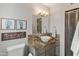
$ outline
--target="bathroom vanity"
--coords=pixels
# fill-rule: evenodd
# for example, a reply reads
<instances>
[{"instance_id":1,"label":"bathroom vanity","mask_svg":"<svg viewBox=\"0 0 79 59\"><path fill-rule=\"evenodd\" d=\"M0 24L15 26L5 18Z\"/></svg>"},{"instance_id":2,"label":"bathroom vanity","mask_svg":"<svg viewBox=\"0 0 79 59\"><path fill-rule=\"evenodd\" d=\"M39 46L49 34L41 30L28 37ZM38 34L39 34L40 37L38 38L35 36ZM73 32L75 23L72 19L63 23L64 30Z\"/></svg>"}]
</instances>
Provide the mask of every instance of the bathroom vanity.
<instances>
[{"instance_id":1,"label":"bathroom vanity","mask_svg":"<svg viewBox=\"0 0 79 59\"><path fill-rule=\"evenodd\" d=\"M40 34L38 35L30 35L28 36L28 40L30 51L31 52L33 56L55 56L56 54L56 38L52 37L53 36L46 34L48 35L44 34Z\"/></svg>"}]
</instances>

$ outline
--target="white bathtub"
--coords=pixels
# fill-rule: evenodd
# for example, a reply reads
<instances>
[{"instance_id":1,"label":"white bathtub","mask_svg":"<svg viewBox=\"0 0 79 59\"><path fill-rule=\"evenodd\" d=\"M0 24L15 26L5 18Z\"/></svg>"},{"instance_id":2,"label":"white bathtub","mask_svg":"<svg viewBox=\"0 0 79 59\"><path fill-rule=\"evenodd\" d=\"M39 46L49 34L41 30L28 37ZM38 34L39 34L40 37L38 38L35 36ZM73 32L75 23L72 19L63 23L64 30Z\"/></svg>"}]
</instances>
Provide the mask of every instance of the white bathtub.
<instances>
[{"instance_id":1,"label":"white bathtub","mask_svg":"<svg viewBox=\"0 0 79 59\"><path fill-rule=\"evenodd\" d=\"M23 56L24 52L25 43L20 43L22 44L19 44L7 47L8 55L9 56Z\"/></svg>"}]
</instances>

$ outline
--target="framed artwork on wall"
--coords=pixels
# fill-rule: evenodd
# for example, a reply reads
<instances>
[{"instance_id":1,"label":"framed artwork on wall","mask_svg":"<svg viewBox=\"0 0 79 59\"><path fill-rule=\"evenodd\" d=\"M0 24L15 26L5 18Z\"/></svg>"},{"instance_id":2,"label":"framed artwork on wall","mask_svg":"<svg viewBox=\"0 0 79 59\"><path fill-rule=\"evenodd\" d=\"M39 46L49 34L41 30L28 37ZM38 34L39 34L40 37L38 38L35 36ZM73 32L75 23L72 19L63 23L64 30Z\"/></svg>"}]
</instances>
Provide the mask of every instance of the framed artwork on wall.
<instances>
[{"instance_id":1,"label":"framed artwork on wall","mask_svg":"<svg viewBox=\"0 0 79 59\"><path fill-rule=\"evenodd\" d=\"M6 33L2 33L1 36L2 40L1 38L2 41L11 40L17 39L26 38L26 32L25 31L23 32L14 32Z\"/></svg>"},{"instance_id":2,"label":"framed artwork on wall","mask_svg":"<svg viewBox=\"0 0 79 59\"><path fill-rule=\"evenodd\" d=\"M2 29L10 30L15 28L15 21L13 19L3 18L1 19L2 25Z\"/></svg>"},{"instance_id":3,"label":"framed artwork on wall","mask_svg":"<svg viewBox=\"0 0 79 59\"><path fill-rule=\"evenodd\" d=\"M20 30L25 30L27 27L27 21L23 20L17 20L16 23L17 24L16 28Z\"/></svg>"}]
</instances>

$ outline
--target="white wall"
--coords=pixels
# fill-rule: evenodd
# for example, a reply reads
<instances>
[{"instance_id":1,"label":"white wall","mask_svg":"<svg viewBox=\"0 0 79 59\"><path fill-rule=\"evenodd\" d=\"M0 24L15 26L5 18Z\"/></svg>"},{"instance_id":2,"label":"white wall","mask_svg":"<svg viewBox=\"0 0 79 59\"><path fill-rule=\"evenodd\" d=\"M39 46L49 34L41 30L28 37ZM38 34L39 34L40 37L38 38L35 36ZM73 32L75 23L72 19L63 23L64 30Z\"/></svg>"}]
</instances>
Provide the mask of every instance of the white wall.
<instances>
[{"instance_id":1,"label":"white wall","mask_svg":"<svg viewBox=\"0 0 79 59\"><path fill-rule=\"evenodd\" d=\"M38 4L34 4L32 5L33 7L33 14L35 15L33 19L34 23L36 22L35 18L36 19L40 16L36 16L36 15L39 11L40 10L49 12L49 7L46 6L39 3ZM47 29L48 32L50 32L49 27L49 20L50 22L49 18L50 20L49 16L47 17L43 17L42 20L42 33L45 33ZM33 25L34 30L37 30L34 28L35 26L36 28L36 24L33 24L35 25L34 27ZM35 20L35 21L34 22L34 20Z\"/></svg>"},{"instance_id":2,"label":"white wall","mask_svg":"<svg viewBox=\"0 0 79 59\"><path fill-rule=\"evenodd\" d=\"M22 44L26 42L27 45L27 39L28 37L27 36L30 34L32 34L32 9L29 4L0 4L0 9L1 7L0 12L0 18L9 18L16 19L27 20L27 29L25 30L0 30L0 44L1 42L4 46L11 47L14 49L14 47L11 46L16 46L18 44ZM26 38L18 39L14 40L2 41L1 40L1 33L15 32L22 32L25 31L26 32ZM16 52L19 51L23 52L23 48L21 50L19 49L16 50L15 48L16 51ZM18 55L16 54L21 55L24 53L19 53L21 54L17 53L15 54ZM14 54L16 53L12 53L12 55L16 55ZM13 50L12 49L12 51L13 51Z\"/></svg>"},{"instance_id":3,"label":"white wall","mask_svg":"<svg viewBox=\"0 0 79 59\"><path fill-rule=\"evenodd\" d=\"M28 35L28 34L31 34L32 33L32 9L31 9L29 4L0 4L0 7L1 9L0 9L0 17L2 17L2 18L13 18L13 19L22 19L22 20L27 20L27 30L0 30L0 35L1 35L1 33L3 33L3 32L17 32L17 31L27 31L27 33L26 34ZM0 41L1 41L1 38ZM29 26L28 26L29 25ZM1 36L0 36L1 37ZM17 41L17 40L16 40ZM5 42L5 41L4 42ZM7 42L7 41L6 41ZM9 41L8 42L9 42Z\"/></svg>"},{"instance_id":4,"label":"white wall","mask_svg":"<svg viewBox=\"0 0 79 59\"><path fill-rule=\"evenodd\" d=\"M53 28L55 26L56 26L58 34L60 34L60 54L61 56L65 55L65 11L68 10L75 8L78 8L79 6L79 4L74 4L72 5L68 3L64 3L58 4L57 3L55 4L54 5L50 7L50 12L51 16L50 20L51 18L50 22L51 22L50 30L53 34L54 33Z\"/></svg>"},{"instance_id":5,"label":"white wall","mask_svg":"<svg viewBox=\"0 0 79 59\"><path fill-rule=\"evenodd\" d=\"M0 18L9 18L16 19L27 20L27 29L25 30L0 30L0 43L2 43L8 47L9 46L17 45L18 44L25 43L25 41L27 45L28 44L27 39L28 41L28 35L32 34L32 22L34 19L33 18L33 14L37 11L33 11L37 9L36 8L44 9L48 10L48 8L40 4L20 4L22 3L18 4L8 4L4 3L6 4L0 4ZM15 40L1 41L1 33L15 32L24 32L22 31L26 31L26 38L19 39ZM12 53L13 54L11 55L15 55L15 51L16 52L15 50L14 54ZM45 24L48 25L48 23ZM14 49L14 48L13 47L13 49ZM19 52L19 49L18 50Z\"/></svg>"}]
</instances>

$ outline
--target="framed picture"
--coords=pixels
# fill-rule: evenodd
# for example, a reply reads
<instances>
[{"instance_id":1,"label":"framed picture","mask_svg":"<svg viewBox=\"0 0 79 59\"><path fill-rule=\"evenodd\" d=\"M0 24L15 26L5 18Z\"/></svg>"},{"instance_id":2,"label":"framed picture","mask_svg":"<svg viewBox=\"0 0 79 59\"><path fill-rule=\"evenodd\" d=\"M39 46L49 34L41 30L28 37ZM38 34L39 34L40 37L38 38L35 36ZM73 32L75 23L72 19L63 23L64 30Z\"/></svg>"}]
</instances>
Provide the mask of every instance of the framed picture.
<instances>
[{"instance_id":1,"label":"framed picture","mask_svg":"<svg viewBox=\"0 0 79 59\"><path fill-rule=\"evenodd\" d=\"M3 18L1 19L2 23L2 29L4 29L9 30L14 29L15 25L14 27L15 21L14 20L6 18Z\"/></svg>"},{"instance_id":2,"label":"framed picture","mask_svg":"<svg viewBox=\"0 0 79 59\"><path fill-rule=\"evenodd\" d=\"M16 28L22 30L24 29L24 31L27 27L27 21L23 20L18 20L16 21L17 23L16 22L17 26Z\"/></svg>"},{"instance_id":3,"label":"framed picture","mask_svg":"<svg viewBox=\"0 0 79 59\"><path fill-rule=\"evenodd\" d=\"M1 36L2 40L1 38L2 41L11 40L22 38L26 38L26 32L12 32L8 33L2 33Z\"/></svg>"}]
</instances>

